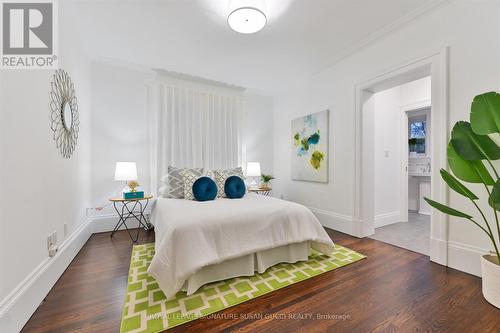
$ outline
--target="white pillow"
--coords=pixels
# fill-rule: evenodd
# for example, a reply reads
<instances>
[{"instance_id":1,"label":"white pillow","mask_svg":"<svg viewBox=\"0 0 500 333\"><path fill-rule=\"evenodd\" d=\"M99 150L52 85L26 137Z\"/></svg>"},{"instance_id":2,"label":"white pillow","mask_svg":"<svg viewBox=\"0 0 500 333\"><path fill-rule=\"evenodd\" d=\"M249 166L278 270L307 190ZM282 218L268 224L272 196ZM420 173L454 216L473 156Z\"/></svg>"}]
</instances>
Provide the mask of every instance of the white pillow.
<instances>
[{"instance_id":1,"label":"white pillow","mask_svg":"<svg viewBox=\"0 0 500 333\"><path fill-rule=\"evenodd\" d=\"M164 198L168 198L169 197L168 193L169 195L168 187L167 185L163 185L159 188L158 192L160 196Z\"/></svg>"}]
</instances>

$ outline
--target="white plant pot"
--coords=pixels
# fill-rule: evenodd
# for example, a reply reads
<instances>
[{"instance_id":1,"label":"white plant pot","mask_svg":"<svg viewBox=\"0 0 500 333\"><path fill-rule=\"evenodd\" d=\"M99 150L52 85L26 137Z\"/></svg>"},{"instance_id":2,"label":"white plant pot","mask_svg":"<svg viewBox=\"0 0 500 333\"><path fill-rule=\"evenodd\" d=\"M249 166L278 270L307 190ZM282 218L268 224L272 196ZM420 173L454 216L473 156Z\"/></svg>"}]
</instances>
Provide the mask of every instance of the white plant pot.
<instances>
[{"instance_id":1,"label":"white plant pot","mask_svg":"<svg viewBox=\"0 0 500 333\"><path fill-rule=\"evenodd\" d=\"M482 283L482 290L484 298L490 303L496 307L500 309L500 265L496 264L498 263L496 256L490 255L484 255L481 259Z\"/></svg>"}]
</instances>

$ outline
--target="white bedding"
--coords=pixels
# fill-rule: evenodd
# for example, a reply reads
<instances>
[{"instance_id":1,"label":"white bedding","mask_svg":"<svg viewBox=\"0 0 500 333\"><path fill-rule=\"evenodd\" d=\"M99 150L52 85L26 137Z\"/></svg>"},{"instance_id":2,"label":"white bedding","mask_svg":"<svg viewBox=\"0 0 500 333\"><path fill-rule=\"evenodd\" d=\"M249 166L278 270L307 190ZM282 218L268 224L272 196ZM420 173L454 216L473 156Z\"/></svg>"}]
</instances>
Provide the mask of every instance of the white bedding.
<instances>
[{"instance_id":1,"label":"white bedding","mask_svg":"<svg viewBox=\"0 0 500 333\"><path fill-rule=\"evenodd\" d=\"M188 200L159 198L155 203L152 214L152 222L155 226L156 234L155 255L147 272L154 277L168 298L173 297L182 287L187 279L201 268L257 252L290 244L308 241L313 248L329 256L333 252L334 244L316 218L309 209L299 204L255 194L249 194L241 199L218 199L213 201L201 202Z\"/></svg>"}]
</instances>

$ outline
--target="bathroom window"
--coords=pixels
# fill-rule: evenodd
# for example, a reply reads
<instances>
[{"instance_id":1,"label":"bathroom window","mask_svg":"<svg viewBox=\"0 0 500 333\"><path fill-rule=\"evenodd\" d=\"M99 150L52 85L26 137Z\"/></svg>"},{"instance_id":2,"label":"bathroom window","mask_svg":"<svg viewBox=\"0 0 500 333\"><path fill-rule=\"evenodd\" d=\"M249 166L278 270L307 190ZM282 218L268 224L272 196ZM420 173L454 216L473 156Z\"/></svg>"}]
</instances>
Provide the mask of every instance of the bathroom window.
<instances>
[{"instance_id":1,"label":"bathroom window","mask_svg":"<svg viewBox=\"0 0 500 333\"><path fill-rule=\"evenodd\" d=\"M415 122L410 122L409 127L409 150L410 154L426 154L426 121L413 121Z\"/></svg>"}]
</instances>

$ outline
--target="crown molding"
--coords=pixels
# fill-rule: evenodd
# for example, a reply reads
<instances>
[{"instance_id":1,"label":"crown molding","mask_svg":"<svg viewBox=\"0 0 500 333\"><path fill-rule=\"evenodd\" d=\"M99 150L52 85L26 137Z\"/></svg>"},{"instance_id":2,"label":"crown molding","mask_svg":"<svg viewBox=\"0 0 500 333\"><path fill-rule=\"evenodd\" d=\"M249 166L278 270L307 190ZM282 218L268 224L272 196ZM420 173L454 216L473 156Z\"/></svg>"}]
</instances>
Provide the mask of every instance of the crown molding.
<instances>
[{"instance_id":1,"label":"crown molding","mask_svg":"<svg viewBox=\"0 0 500 333\"><path fill-rule=\"evenodd\" d=\"M456 0L428 0L426 3L405 15L388 25L356 43L340 52L326 61L316 70L312 73L315 75L330 67L335 65L344 59L354 54L378 40L388 35L398 28L399 28L442 6L447 3L450 3Z\"/></svg>"}]
</instances>

